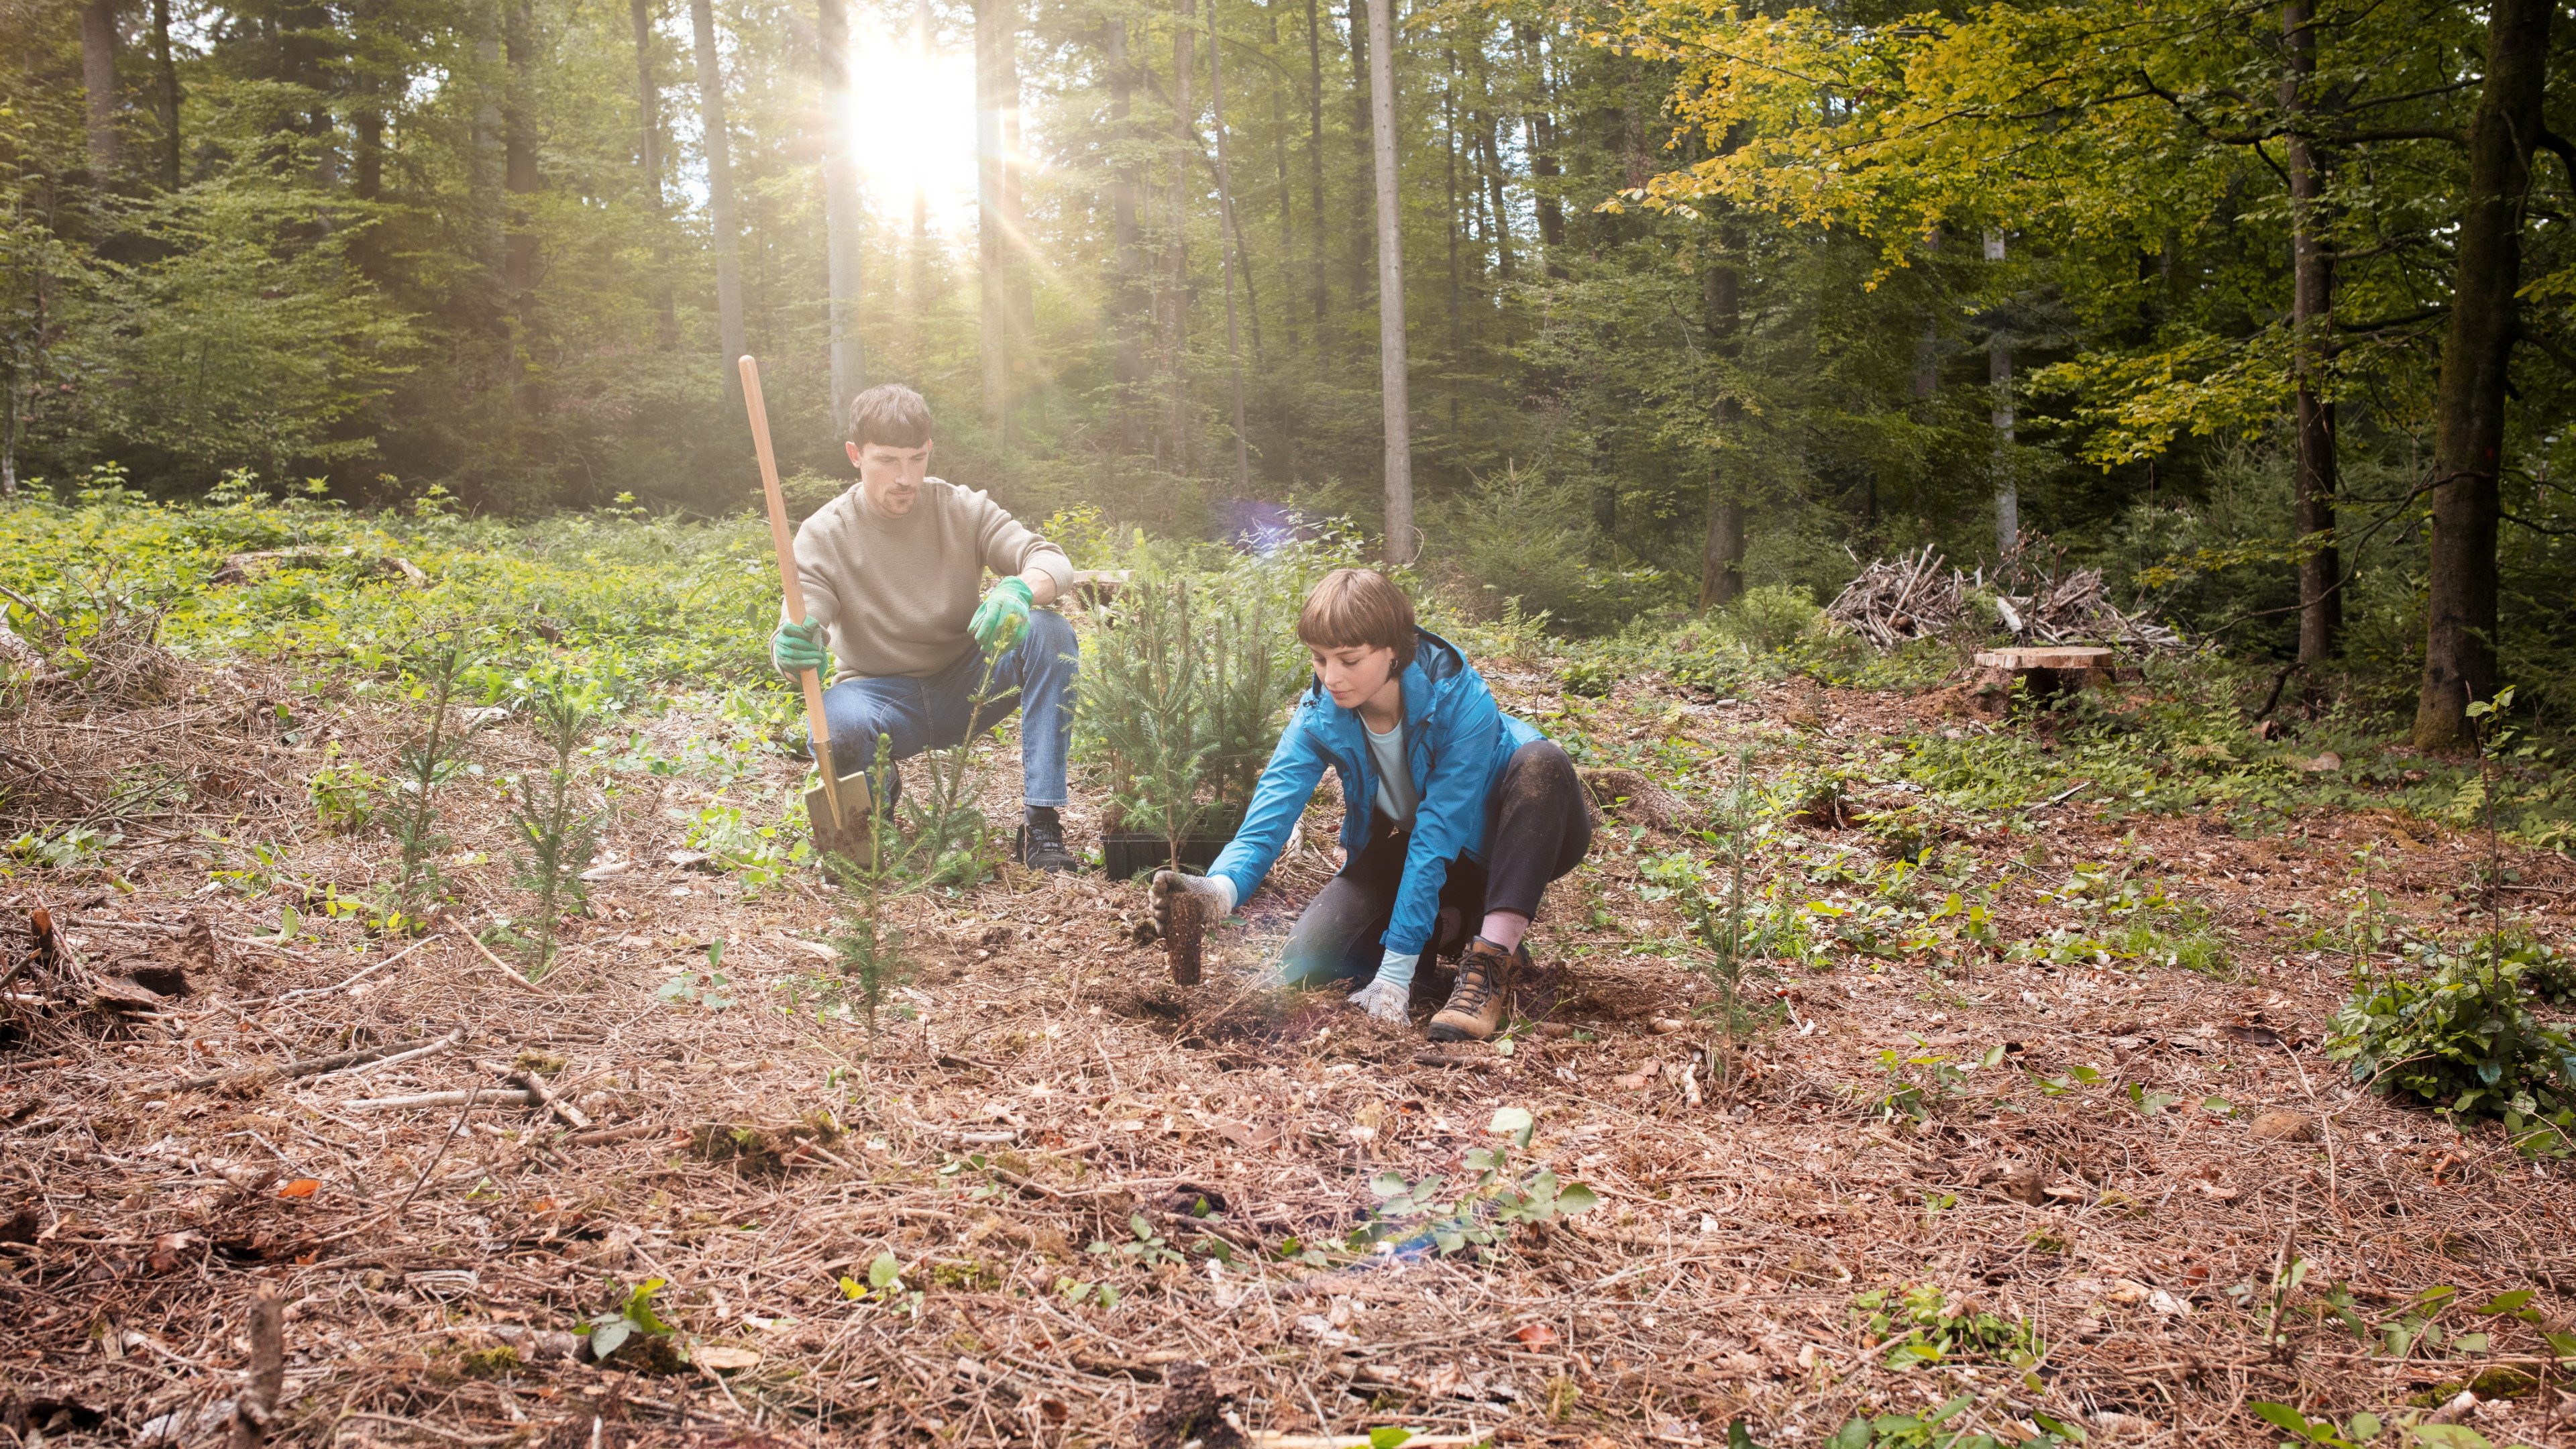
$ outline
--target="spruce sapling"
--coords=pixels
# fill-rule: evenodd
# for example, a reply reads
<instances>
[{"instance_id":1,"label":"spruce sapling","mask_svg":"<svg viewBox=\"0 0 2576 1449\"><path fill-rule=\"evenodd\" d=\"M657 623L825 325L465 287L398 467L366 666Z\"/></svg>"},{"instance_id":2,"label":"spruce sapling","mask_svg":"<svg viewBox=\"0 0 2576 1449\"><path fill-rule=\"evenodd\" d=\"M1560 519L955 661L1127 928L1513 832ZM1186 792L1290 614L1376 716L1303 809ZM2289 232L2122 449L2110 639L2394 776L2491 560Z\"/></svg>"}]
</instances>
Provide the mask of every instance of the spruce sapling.
<instances>
[{"instance_id":1,"label":"spruce sapling","mask_svg":"<svg viewBox=\"0 0 2576 1449\"><path fill-rule=\"evenodd\" d=\"M524 851L518 862L517 882L535 897L535 964L528 974L532 981L542 976L555 959L561 917L584 908L587 890L580 874L589 867L597 847L601 818L580 803L578 753L597 716L586 693L573 690L558 676L534 705L540 736L551 752L553 762L543 772L519 776L512 785L509 815Z\"/></svg>"},{"instance_id":2,"label":"spruce sapling","mask_svg":"<svg viewBox=\"0 0 2576 1449\"><path fill-rule=\"evenodd\" d=\"M908 845L895 827L885 801L895 770L889 739L878 737L876 756L867 769L871 806L866 824L871 845L866 862L855 862L836 854L824 862L836 882L853 897L854 912L843 917L833 941L844 976L855 985L867 1028L873 1035L884 994L911 979L902 929L885 925L881 911L896 876L917 850L920 834Z\"/></svg>"},{"instance_id":3,"label":"spruce sapling","mask_svg":"<svg viewBox=\"0 0 2576 1449\"><path fill-rule=\"evenodd\" d=\"M426 705L423 732L401 749L398 787L404 796L394 819L401 867L385 927L408 931L418 922L421 897L442 885L433 857L449 843L435 828L439 813L435 801L436 791L460 768L464 739L450 727L449 708L472 661L462 642L448 638L436 641L420 659L410 696Z\"/></svg>"},{"instance_id":4,"label":"spruce sapling","mask_svg":"<svg viewBox=\"0 0 2576 1449\"><path fill-rule=\"evenodd\" d=\"M1736 1049L1754 1020L1743 1004L1745 964L1743 899L1750 786L1749 750L1739 750L1729 823L1729 883L1722 915L1716 902L1701 892L1694 904L1695 926L1708 953L1703 970L1719 992L1720 1027L1712 1057L1714 1085L1723 1088L1734 1081Z\"/></svg>"}]
</instances>

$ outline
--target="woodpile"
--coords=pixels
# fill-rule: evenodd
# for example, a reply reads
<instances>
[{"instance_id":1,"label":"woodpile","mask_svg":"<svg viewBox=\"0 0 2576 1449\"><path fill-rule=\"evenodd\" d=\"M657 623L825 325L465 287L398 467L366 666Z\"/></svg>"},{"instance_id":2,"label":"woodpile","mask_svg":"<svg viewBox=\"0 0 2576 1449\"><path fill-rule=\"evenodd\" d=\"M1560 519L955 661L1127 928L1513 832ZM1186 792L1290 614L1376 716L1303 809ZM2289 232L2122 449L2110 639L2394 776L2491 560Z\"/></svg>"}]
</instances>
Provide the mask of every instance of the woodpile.
<instances>
[{"instance_id":1,"label":"woodpile","mask_svg":"<svg viewBox=\"0 0 2576 1449\"><path fill-rule=\"evenodd\" d=\"M2152 619L2143 609L2130 613L2112 603L2099 568L2062 569L2062 559L2038 560L2028 548L2011 557L1990 584L1981 568L1972 575L1953 567L1929 544L1917 553L1870 562L1825 610L1826 616L1885 651L1909 641L1943 634L1972 623L1971 598L1982 593L1992 600L1995 618L2016 642L2038 645L2092 644L2179 648L2184 642L2177 631Z\"/></svg>"},{"instance_id":2,"label":"woodpile","mask_svg":"<svg viewBox=\"0 0 2576 1449\"><path fill-rule=\"evenodd\" d=\"M1827 617L1853 630L1881 650L1891 649L1908 640L1932 637L1956 627L1965 617L1966 580L1928 543L1917 555L1872 561L1826 609Z\"/></svg>"},{"instance_id":3,"label":"woodpile","mask_svg":"<svg viewBox=\"0 0 2576 1449\"><path fill-rule=\"evenodd\" d=\"M2111 645L2138 645L2154 648L2178 648L2184 643L2178 632L2149 618L2143 610L2130 615L2111 603L2099 569L2081 568L2061 574L2044 574L2033 581L2032 592L2025 595L1996 594L1997 614L2018 639L2045 644L2101 643Z\"/></svg>"}]
</instances>

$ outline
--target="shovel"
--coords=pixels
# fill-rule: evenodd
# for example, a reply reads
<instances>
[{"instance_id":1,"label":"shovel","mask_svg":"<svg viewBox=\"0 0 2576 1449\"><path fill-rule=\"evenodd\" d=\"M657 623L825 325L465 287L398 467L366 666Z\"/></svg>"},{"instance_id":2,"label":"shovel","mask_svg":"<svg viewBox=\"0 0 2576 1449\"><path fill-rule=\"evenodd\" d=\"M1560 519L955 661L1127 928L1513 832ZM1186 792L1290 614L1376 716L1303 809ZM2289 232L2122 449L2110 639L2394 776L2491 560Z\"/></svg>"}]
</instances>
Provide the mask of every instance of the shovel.
<instances>
[{"instance_id":1,"label":"shovel","mask_svg":"<svg viewBox=\"0 0 2576 1449\"><path fill-rule=\"evenodd\" d=\"M852 774L837 774L831 755L819 671L799 671L818 781L803 794L813 849L819 859L837 855L865 870L875 867L874 833L870 826L871 800L865 764ZM767 419L756 359L748 354L738 360L743 392L757 454L788 619L803 620L806 610Z\"/></svg>"}]
</instances>

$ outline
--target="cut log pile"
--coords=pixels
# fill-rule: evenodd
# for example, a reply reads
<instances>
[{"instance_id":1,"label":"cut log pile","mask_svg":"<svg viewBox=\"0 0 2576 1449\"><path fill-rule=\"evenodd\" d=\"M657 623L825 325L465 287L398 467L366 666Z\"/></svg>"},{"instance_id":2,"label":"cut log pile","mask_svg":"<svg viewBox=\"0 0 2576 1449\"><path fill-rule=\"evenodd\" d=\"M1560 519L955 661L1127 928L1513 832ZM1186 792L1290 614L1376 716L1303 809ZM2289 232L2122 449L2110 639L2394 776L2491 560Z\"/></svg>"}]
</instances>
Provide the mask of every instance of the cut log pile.
<instances>
[{"instance_id":1,"label":"cut log pile","mask_svg":"<svg viewBox=\"0 0 2576 1449\"><path fill-rule=\"evenodd\" d=\"M2003 622L2018 638L2036 643L2061 644L2092 642L2115 645L2133 644L2154 648L2180 648L2184 642L2178 632L2149 618L2144 611L2128 614L2111 603L2099 569L2081 568L2061 574L2042 575L2033 582L2033 592L2027 595L1996 594L1996 605Z\"/></svg>"},{"instance_id":2,"label":"cut log pile","mask_svg":"<svg viewBox=\"0 0 2576 1449\"><path fill-rule=\"evenodd\" d=\"M1965 577L1928 544L1916 555L1872 561L1827 608L1826 616L1858 633L1881 650L1893 649L1906 640L1932 637L1956 627L1965 618Z\"/></svg>"},{"instance_id":3,"label":"cut log pile","mask_svg":"<svg viewBox=\"0 0 2576 1449\"><path fill-rule=\"evenodd\" d=\"M1983 592L1992 602L1996 619L2019 642L2050 645L2085 643L2178 649L2185 642L2177 631L2152 619L2143 609L2128 612L2111 603L2101 572L2093 568L2038 570L2026 550L1991 584L1981 569L1970 575L1949 564L1930 544L1916 553L1870 562L1825 610L1827 617L1886 651L1907 641L1940 635L1974 622L1971 598ZM2028 592L2004 593L2008 580L2020 583Z\"/></svg>"}]
</instances>

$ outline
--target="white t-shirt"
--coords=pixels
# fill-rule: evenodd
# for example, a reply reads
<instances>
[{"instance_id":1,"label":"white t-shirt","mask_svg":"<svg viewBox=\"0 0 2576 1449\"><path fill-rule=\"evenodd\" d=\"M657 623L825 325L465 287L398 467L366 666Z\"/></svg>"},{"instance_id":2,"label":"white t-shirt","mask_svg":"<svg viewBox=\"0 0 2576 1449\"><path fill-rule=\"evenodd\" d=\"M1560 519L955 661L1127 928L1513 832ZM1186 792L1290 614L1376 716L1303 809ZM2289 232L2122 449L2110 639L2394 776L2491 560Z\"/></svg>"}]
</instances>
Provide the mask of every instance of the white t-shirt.
<instances>
[{"instance_id":1,"label":"white t-shirt","mask_svg":"<svg viewBox=\"0 0 2576 1449\"><path fill-rule=\"evenodd\" d=\"M1374 804L1401 829L1409 829L1413 822L1418 801L1406 756L1404 728L1400 721L1393 730L1382 734L1369 727L1363 719L1363 729L1378 777Z\"/></svg>"}]
</instances>

